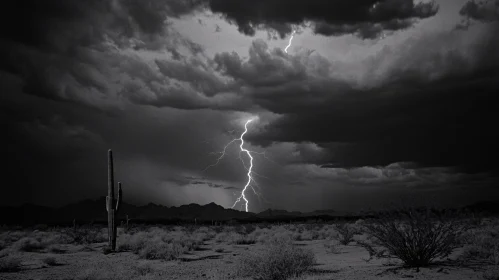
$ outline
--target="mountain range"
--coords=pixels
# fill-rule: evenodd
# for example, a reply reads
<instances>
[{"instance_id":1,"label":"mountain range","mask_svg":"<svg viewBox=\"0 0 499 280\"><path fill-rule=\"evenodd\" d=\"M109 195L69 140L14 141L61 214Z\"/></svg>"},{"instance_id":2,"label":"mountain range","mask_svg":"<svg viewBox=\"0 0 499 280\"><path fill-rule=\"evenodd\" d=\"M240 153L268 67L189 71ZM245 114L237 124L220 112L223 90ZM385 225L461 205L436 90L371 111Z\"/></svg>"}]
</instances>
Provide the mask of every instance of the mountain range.
<instances>
[{"instance_id":1,"label":"mountain range","mask_svg":"<svg viewBox=\"0 0 499 280\"><path fill-rule=\"evenodd\" d=\"M246 212L232 209L227 209L212 202L205 205L191 204L169 207L150 203L142 206L138 206L123 202L118 213L118 219L124 221L127 217L134 222L163 223L208 223L233 221L244 222L256 222L276 220L294 220L301 221L313 219L320 219L325 220L339 218L347 218L354 219L372 215L375 213L356 213L340 212L333 210L319 210L311 212L304 212L269 209L259 213ZM20 224L24 225L41 224L70 224L74 221L80 224L92 222L99 223L106 223L107 215L104 196L96 200L85 200L58 208L54 208L32 204L26 204L19 206L0 206L0 224ZM493 214L499 214L499 201L478 202L465 208L474 212L479 212Z\"/></svg>"}]
</instances>

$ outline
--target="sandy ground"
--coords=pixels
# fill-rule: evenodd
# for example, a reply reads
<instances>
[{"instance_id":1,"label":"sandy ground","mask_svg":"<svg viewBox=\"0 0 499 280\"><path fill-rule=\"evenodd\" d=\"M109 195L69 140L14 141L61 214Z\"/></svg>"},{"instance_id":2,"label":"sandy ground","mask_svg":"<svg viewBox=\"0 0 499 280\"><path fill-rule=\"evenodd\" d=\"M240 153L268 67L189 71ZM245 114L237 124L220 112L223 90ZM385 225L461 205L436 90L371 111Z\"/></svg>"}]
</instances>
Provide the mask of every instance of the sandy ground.
<instances>
[{"instance_id":1,"label":"sandy ground","mask_svg":"<svg viewBox=\"0 0 499 280\"><path fill-rule=\"evenodd\" d=\"M233 277L234 264L242 254L262 249L264 245L259 244L249 245L236 245L218 244L213 241L208 241L197 251L183 255L177 261L142 260L136 255L130 252L119 252L106 255L101 252L106 243L97 243L87 247L72 245L59 245L63 252L57 254L42 252L30 253L26 252L14 253L22 259L20 272L0 272L0 279L4 280L25 279L41 280L56 279L242 279ZM365 249L352 243L348 246L338 245L339 253L328 253L324 246L325 240L295 242L296 245L312 249L316 255L317 263L309 274L298 279L322 280L329 279L402 279L410 278L415 279L446 279L450 280L473 279L484 279L482 275L488 266L478 264L465 267L455 265L451 262L417 270L401 268L400 263L395 260L379 260L375 259L367 262L368 254ZM43 260L49 256L55 257L56 263L48 266ZM219 248L224 248L224 252L215 252ZM456 252L454 257L460 253Z\"/></svg>"}]
</instances>

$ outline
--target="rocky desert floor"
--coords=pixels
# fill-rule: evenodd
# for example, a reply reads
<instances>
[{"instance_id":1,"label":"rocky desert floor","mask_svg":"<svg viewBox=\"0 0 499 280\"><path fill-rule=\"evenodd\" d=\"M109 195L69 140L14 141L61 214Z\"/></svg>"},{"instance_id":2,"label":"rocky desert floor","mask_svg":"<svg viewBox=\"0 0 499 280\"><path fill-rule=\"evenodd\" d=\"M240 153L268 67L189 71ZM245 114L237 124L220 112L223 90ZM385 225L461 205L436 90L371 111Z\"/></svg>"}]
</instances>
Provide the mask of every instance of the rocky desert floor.
<instances>
[{"instance_id":1,"label":"rocky desert floor","mask_svg":"<svg viewBox=\"0 0 499 280\"><path fill-rule=\"evenodd\" d=\"M358 243L370 238L357 230L346 246L341 244L342 237L334 225L308 225L252 226L198 227L194 228L174 227L143 227L126 231L119 229L118 248L116 252L107 251L106 228L88 228L84 231L70 229L20 230L9 230L4 228L0 236L2 252L0 250L0 279L10 280L19 279L168 279L264 279L256 274L251 276L243 277L238 272L243 260L249 256L264 256L272 246L266 241L270 239L289 239L290 248L303 252L312 252L314 257L313 263L301 275L288 278L305 280L346 279L446 279L450 280L471 279L499 279L499 271L497 267L497 249L499 226L489 221L488 225L475 229L467 240L448 257L437 261L429 267L419 268L407 268L398 258L370 258L368 251ZM276 259L265 260L276 263ZM75 236L76 233L88 236Z\"/></svg>"}]
</instances>

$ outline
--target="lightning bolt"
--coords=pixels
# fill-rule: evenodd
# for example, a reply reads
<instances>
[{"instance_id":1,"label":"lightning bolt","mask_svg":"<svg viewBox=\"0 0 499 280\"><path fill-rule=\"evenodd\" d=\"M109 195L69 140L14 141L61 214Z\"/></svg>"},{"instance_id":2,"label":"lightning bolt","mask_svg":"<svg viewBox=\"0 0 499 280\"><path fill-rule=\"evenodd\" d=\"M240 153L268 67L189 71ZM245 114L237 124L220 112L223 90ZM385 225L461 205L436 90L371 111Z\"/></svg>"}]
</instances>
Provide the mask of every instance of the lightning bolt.
<instances>
[{"instance_id":1,"label":"lightning bolt","mask_svg":"<svg viewBox=\"0 0 499 280\"><path fill-rule=\"evenodd\" d=\"M255 173L252 169L253 167L253 157L250 153L256 153L256 152L251 151L244 148L244 136L248 131L248 124L252 122L254 118L247 120L244 126L245 130L239 137L232 140L224 147L223 151L217 153L221 154L217 159L217 160L214 164L210 165L203 170L203 172L209 168L217 165L222 160L226 153L227 148L233 143L240 140L240 153L246 153L250 159L250 165L248 169L244 163L244 162L240 156L239 157L241 160L245 169L247 170L247 175L248 179L239 197L237 198L232 207L233 209L242 199L244 202L244 206L247 213L248 209L249 202L245 194L245 193L249 186L256 195L261 198L259 193L255 190L251 184L253 182L258 186L252 175ZM263 153L257 153L258 154L262 154L266 158L265 152Z\"/></svg>"},{"instance_id":2,"label":"lightning bolt","mask_svg":"<svg viewBox=\"0 0 499 280\"><path fill-rule=\"evenodd\" d=\"M291 35L291 37L287 46L284 51L287 53L287 49L291 46L292 42L295 32L294 30Z\"/></svg>"},{"instance_id":3,"label":"lightning bolt","mask_svg":"<svg viewBox=\"0 0 499 280\"><path fill-rule=\"evenodd\" d=\"M245 130L241 135L239 139L241 142L240 146L241 152L246 152L246 153L250 159L250 165L248 169L247 168L248 172L247 174L248 180L246 184L241 192L241 195L237 198L232 207L232 208L243 199L245 202L245 209L247 213L248 211L248 206L249 202L245 196L245 192L248 187L253 179L251 175L252 174L253 162L253 158L249 150L243 148L244 142L243 136L247 133L247 126L251 121L252 123L253 119L249 119L245 124Z\"/></svg>"}]
</instances>

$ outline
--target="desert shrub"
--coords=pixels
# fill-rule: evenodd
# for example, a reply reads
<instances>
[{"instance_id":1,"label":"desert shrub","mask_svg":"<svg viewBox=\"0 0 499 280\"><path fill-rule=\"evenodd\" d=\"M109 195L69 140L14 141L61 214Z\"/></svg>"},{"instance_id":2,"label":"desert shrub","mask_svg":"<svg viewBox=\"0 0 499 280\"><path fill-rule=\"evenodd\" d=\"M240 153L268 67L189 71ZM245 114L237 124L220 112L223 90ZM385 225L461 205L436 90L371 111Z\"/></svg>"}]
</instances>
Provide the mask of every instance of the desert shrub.
<instances>
[{"instance_id":1,"label":"desert shrub","mask_svg":"<svg viewBox=\"0 0 499 280\"><path fill-rule=\"evenodd\" d=\"M12 248L18 251L31 252L33 252L41 250L45 248L45 244L44 244L38 240L32 237L24 237L12 244Z\"/></svg>"},{"instance_id":2,"label":"desert shrub","mask_svg":"<svg viewBox=\"0 0 499 280\"><path fill-rule=\"evenodd\" d=\"M341 253L341 251L338 245L339 241L335 240L329 240L325 243L324 244L324 248L325 248L327 253L333 254L337 254Z\"/></svg>"},{"instance_id":3,"label":"desert shrub","mask_svg":"<svg viewBox=\"0 0 499 280\"><path fill-rule=\"evenodd\" d=\"M0 272L16 272L21 270L20 265L21 265L21 261L19 258L11 257L2 257L4 258L0 258Z\"/></svg>"},{"instance_id":4,"label":"desert shrub","mask_svg":"<svg viewBox=\"0 0 499 280\"><path fill-rule=\"evenodd\" d=\"M149 231L136 233L132 235L126 233L118 238L118 251L125 251L129 250L139 255L140 258L149 259L158 259L171 260L175 259L182 254L193 250L197 250L202 245L205 238L204 235L195 232L189 235L188 233L179 231L168 231L164 229L156 228L151 228Z\"/></svg>"},{"instance_id":5,"label":"desert shrub","mask_svg":"<svg viewBox=\"0 0 499 280\"><path fill-rule=\"evenodd\" d=\"M28 236L28 232L24 231L8 231L0 233L0 243L3 248L6 248L24 237L26 237Z\"/></svg>"},{"instance_id":6,"label":"desert shrub","mask_svg":"<svg viewBox=\"0 0 499 280\"><path fill-rule=\"evenodd\" d=\"M486 270L483 274L483 278L486 280L499 280L499 266L495 266L491 268Z\"/></svg>"},{"instance_id":7,"label":"desert shrub","mask_svg":"<svg viewBox=\"0 0 499 280\"><path fill-rule=\"evenodd\" d=\"M224 248L217 248L216 247L215 252L219 253L223 253L224 252Z\"/></svg>"},{"instance_id":8,"label":"desert shrub","mask_svg":"<svg viewBox=\"0 0 499 280\"><path fill-rule=\"evenodd\" d=\"M85 227L79 227L75 229L67 229L64 233L64 238L69 239L65 241L68 243L81 244L87 244L105 242L108 240L107 233L103 232L103 230L99 228Z\"/></svg>"},{"instance_id":9,"label":"desert shrub","mask_svg":"<svg viewBox=\"0 0 499 280\"><path fill-rule=\"evenodd\" d=\"M56 244L52 244L47 247L48 251L52 253L61 254L66 252L66 250L62 249Z\"/></svg>"},{"instance_id":10,"label":"desert shrub","mask_svg":"<svg viewBox=\"0 0 499 280\"><path fill-rule=\"evenodd\" d=\"M482 260L489 261L496 265L499 265L499 230L495 228L491 227L486 227L484 228L479 228L473 229L468 231L465 238L465 249L461 258L466 259Z\"/></svg>"},{"instance_id":11,"label":"desert shrub","mask_svg":"<svg viewBox=\"0 0 499 280\"><path fill-rule=\"evenodd\" d=\"M320 235L318 231L314 229L305 229L300 233L296 234L298 233L293 234L293 240L298 240L296 241L304 240L302 241L318 240L320 237Z\"/></svg>"},{"instance_id":12,"label":"desert shrub","mask_svg":"<svg viewBox=\"0 0 499 280\"><path fill-rule=\"evenodd\" d=\"M215 237L215 242L217 243L221 243L227 240L227 236L228 237L230 233L222 231L223 232L219 232Z\"/></svg>"},{"instance_id":13,"label":"desert shrub","mask_svg":"<svg viewBox=\"0 0 499 280\"><path fill-rule=\"evenodd\" d=\"M181 244L177 243L169 243L159 242L157 243L149 242L145 247L140 250L138 254L140 258L148 259L152 260L153 259L174 260L182 254L187 251Z\"/></svg>"},{"instance_id":14,"label":"desert shrub","mask_svg":"<svg viewBox=\"0 0 499 280\"><path fill-rule=\"evenodd\" d=\"M371 242L359 240L358 239L357 244L365 249L366 249L369 254L369 258L367 259L362 258L364 261L369 262L373 259L375 258L379 259L380 258L389 257L386 255L387 251L387 250L383 248L378 248L373 244L371 243L377 243L375 242Z\"/></svg>"},{"instance_id":15,"label":"desert shrub","mask_svg":"<svg viewBox=\"0 0 499 280\"><path fill-rule=\"evenodd\" d=\"M50 266L58 265L57 264L57 262L55 257L53 256L49 256L45 257L42 261L46 264Z\"/></svg>"},{"instance_id":16,"label":"desert shrub","mask_svg":"<svg viewBox=\"0 0 499 280\"><path fill-rule=\"evenodd\" d=\"M253 235L249 235L245 234L246 235L239 234L235 240L234 239L235 244L242 245L249 245L254 244L258 241L257 240Z\"/></svg>"},{"instance_id":17,"label":"desert shrub","mask_svg":"<svg viewBox=\"0 0 499 280\"><path fill-rule=\"evenodd\" d=\"M346 223L342 223L335 226L335 228L338 233L338 238L339 242L343 245L347 245L354 240L353 239L353 238L357 231L350 225Z\"/></svg>"},{"instance_id":18,"label":"desert shrub","mask_svg":"<svg viewBox=\"0 0 499 280\"><path fill-rule=\"evenodd\" d=\"M236 265L236 269L238 276L247 277L253 277L254 279L273 280L283 280L299 276L311 268L315 263L315 256L312 251L296 247L288 240L284 239L274 239L271 243L263 252L246 254L240 257Z\"/></svg>"},{"instance_id":19,"label":"desert shrub","mask_svg":"<svg viewBox=\"0 0 499 280\"><path fill-rule=\"evenodd\" d=\"M370 223L365 225L367 232L370 236L374 237L378 245L385 247L389 256L395 257L403 261L406 266L415 267L422 267L430 265L435 259L444 258L450 255L454 249L458 247L460 238L467 228L449 215L439 214L429 209L411 209L407 208L386 214Z\"/></svg>"},{"instance_id":20,"label":"desert shrub","mask_svg":"<svg viewBox=\"0 0 499 280\"><path fill-rule=\"evenodd\" d=\"M239 232L244 235L245 235L249 234L253 232L258 228L255 225L251 224L245 224L240 226Z\"/></svg>"},{"instance_id":21,"label":"desert shrub","mask_svg":"<svg viewBox=\"0 0 499 280\"><path fill-rule=\"evenodd\" d=\"M193 232L192 235L196 236L196 239L202 239L202 241L207 241L213 239L217 234L215 231L207 227L200 227Z\"/></svg>"},{"instance_id":22,"label":"desert shrub","mask_svg":"<svg viewBox=\"0 0 499 280\"><path fill-rule=\"evenodd\" d=\"M153 272L154 272L154 270L151 264L147 263L141 263L139 264L134 266L134 270L136 273L137 274L141 276L145 276Z\"/></svg>"}]
</instances>

